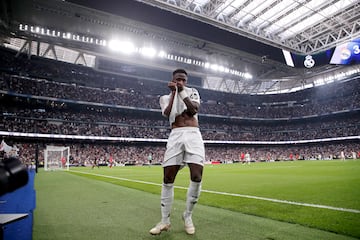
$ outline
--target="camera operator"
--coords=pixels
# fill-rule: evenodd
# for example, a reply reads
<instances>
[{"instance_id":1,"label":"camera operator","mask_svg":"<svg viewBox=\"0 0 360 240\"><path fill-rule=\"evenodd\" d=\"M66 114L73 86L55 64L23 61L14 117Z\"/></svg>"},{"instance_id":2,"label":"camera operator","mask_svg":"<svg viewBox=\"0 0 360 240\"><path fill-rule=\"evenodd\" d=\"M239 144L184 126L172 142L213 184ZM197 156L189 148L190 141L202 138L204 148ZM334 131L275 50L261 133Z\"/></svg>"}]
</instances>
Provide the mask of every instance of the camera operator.
<instances>
[{"instance_id":1,"label":"camera operator","mask_svg":"<svg viewBox=\"0 0 360 240\"><path fill-rule=\"evenodd\" d=\"M12 157L8 157L10 158L6 158L0 159L0 196L9 192L11 192L27 184L29 178L27 169L18 158Z\"/></svg>"}]
</instances>

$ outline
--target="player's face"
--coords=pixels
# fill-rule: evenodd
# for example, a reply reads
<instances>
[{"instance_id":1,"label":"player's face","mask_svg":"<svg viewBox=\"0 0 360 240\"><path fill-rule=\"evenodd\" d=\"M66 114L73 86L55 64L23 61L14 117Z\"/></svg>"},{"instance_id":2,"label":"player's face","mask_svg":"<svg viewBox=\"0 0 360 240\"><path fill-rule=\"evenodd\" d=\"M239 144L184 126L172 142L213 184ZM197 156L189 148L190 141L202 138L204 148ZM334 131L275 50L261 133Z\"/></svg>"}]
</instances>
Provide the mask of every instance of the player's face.
<instances>
[{"instance_id":1,"label":"player's face","mask_svg":"<svg viewBox=\"0 0 360 240\"><path fill-rule=\"evenodd\" d=\"M187 75L183 73L176 73L173 77L173 82L176 82L178 87L182 87L186 85L187 79Z\"/></svg>"}]
</instances>

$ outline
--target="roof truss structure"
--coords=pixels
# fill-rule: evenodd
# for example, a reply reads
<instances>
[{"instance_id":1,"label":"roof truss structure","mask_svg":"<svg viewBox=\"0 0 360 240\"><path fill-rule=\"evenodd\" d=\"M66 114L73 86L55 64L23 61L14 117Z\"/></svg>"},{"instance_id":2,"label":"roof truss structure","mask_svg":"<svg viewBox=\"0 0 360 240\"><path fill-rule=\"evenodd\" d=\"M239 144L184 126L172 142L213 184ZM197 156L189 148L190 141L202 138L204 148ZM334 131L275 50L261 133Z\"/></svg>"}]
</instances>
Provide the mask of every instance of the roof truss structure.
<instances>
[{"instance_id":1,"label":"roof truss structure","mask_svg":"<svg viewBox=\"0 0 360 240\"><path fill-rule=\"evenodd\" d=\"M356 0L245 0L138 0L138 1L168 10L191 18L196 19L243 36L260 41L273 46L285 49L298 54L313 54L331 48L340 43L360 37L360 2Z\"/></svg>"}]
</instances>

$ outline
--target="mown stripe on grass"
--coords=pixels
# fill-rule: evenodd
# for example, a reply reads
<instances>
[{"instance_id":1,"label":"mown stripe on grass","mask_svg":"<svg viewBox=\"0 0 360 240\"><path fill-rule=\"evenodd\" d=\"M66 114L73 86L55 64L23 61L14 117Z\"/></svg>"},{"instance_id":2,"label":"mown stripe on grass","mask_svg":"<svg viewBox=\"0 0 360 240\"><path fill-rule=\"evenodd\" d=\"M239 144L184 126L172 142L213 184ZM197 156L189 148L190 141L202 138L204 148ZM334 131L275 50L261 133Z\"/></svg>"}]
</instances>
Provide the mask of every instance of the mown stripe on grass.
<instances>
[{"instance_id":1,"label":"mown stripe on grass","mask_svg":"<svg viewBox=\"0 0 360 240\"><path fill-rule=\"evenodd\" d=\"M245 198L254 199L273 202L294 205L310 207L317 208L321 208L331 210L346 212L356 213L360 213L360 210L354 209L342 208L324 205L305 203L277 199L261 197L241 194L215 191L202 189L201 191L204 192L208 193L228 196L232 196ZM81 172L83 171L70 170L70 172L74 172L84 174L96 176L113 179L132 182L145 184L150 185L161 186L162 184L144 181L124 178L111 176L107 175L91 173ZM176 186L174 186L175 188L180 189L187 189L186 187Z\"/></svg>"}]
</instances>

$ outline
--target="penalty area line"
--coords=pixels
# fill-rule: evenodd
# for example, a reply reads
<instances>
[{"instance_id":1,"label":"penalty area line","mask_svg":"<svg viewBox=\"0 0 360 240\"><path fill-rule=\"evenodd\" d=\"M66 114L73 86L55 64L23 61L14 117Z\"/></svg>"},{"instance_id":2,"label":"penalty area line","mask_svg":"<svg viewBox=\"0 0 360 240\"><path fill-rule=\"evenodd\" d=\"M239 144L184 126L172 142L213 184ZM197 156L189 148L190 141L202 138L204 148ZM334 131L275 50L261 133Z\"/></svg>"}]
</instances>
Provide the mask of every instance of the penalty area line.
<instances>
[{"instance_id":1,"label":"penalty area line","mask_svg":"<svg viewBox=\"0 0 360 240\"><path fill-rule=\"evenodd\" d=\"M249 195L240 194L223 192L208 190L202 189L201 192L202 192L221 195L239 197L253 199L273 202L278 203L282 203L292 205L302 206L332 210L345 212L356 213L360 213L360 210L335 207L331 206L315 204L297 202L270 198L261 197ZM125 181L138 183L145 184L149 185L162 186L162 184L144 181L124 178L105 175L93 173L89 173L73 170L68 170L71 172L90 175L99 176L101 177L113 179ZM187 190L187 188L185 187L178 186L174 186L174 188Z\"/></svg>"}]
</instances>

